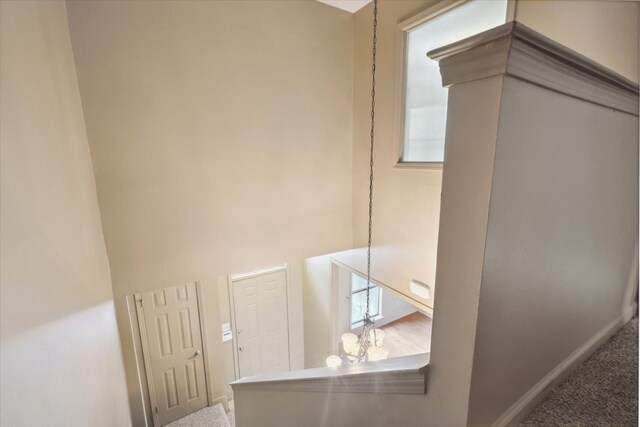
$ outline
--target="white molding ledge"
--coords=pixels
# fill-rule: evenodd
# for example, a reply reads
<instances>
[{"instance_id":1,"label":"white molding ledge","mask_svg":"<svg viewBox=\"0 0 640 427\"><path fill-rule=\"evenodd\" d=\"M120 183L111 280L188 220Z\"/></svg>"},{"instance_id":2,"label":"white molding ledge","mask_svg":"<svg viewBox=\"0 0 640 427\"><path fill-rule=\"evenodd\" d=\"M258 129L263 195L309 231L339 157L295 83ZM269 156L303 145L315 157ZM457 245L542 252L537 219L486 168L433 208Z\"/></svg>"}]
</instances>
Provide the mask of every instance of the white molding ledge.
<instances>
[{"instance_id":1,"label":"white molding ledge","mask_svg":"<svg viewBox=\"0 0 640 427\"><path fill-rule=\"evenodd\" d=\"M332 368L319 368L273 374L262 374L241 379L231 383L232 391L251 390L302 392L365 393L394 394L425 394L430 354L424 353L415 355L399 357L375 362L367 362Z\"/></svg>"},{"instance_id":2,"label":"white molding ledge","mask_svg":"<svg viewBox=\"0 0 640 427\"><path fill-rule=\"evenodd\" d=\"M429 52L427 56L439 62L443 85L447 87L492 76L507 75L577 98L638 116L638 85L596 62L540 34L518 22L510 22L474 36Z\"/></svg>"}]
</instances>

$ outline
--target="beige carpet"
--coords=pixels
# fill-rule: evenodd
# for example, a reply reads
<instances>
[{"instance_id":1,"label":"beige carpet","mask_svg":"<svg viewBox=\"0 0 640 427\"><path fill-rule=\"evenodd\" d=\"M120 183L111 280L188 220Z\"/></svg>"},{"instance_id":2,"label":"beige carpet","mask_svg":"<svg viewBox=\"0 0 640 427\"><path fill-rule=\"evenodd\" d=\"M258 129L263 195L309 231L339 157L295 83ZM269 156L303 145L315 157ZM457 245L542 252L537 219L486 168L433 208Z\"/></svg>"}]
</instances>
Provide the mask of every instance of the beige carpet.
<instances>
[{"instance_id":1,"label":"beige carpet","mask_svg":"<svg viewBox=\"0 0 640 427\"><path fill-rule=\"evenodd\" d=\"M523 421L522 426L534 426L609 427L638 426L638 319L634 318L629 322L579 367L562 383L555 387L545 399Z\"/></svg>"},{"instance_id":2,"label":"beige carpet","mask_svg":"<svg viewBox=\"0 0 640 427\"><path fill-rule=\"evenodd\" d=\"M164 427L230 427L228 420L223 407L220 403L216 405L204 408L187 416L165 425Z\"/></svg>"}]
</instances>

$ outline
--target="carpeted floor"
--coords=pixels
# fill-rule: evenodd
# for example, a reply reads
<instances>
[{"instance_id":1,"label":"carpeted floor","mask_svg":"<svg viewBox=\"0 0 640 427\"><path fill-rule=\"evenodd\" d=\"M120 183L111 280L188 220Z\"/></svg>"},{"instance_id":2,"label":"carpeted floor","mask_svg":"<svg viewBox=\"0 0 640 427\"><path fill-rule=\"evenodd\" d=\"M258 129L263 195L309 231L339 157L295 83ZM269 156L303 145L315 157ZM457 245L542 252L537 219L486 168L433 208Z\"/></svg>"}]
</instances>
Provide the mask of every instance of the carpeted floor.
<instances>
[{"instance_id":1,"label":"carpeted floor","mask_svg":"<svg viewBox=\"0 0 640 427\"><path fill-rule=\"evenodd\" d=\"M638 426L638 317L630 321L579 367L562 383L555 387L549 394L523 421L522 426L606 427Z\"/></svg>"},{"instance_id":2,"label":"carpeted floor","mask_svg":"<svg viewBox=\"0 0 640 427\"><path fill-rule=\"evenodd\" d=\"M166 425L163 427L229 427L229 423L223 407L220 403L216 405L204 408Z\"/></svg>"}]
</instances>

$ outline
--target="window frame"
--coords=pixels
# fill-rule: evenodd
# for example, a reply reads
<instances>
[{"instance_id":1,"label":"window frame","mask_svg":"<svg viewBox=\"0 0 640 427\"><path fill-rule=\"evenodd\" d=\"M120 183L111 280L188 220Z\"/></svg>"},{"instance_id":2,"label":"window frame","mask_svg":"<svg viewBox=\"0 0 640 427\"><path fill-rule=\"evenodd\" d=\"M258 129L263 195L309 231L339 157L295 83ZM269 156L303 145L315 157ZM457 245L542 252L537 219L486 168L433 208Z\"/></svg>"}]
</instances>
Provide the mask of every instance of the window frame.
<instances>
[{"instance_id":1,"label":"window frame","mask_svg":"<svg viewBox=\"0 0 640 427\"><path fill-rule=\"evenodd\" d=\"M397 113L396 124L397 147L395 168L402 169L411 169L442 170L444 162L415 161L406 161L403 159L404 155L405 111L407 54L407 40L409 31L439 16L449 12L456 8L475 0L442 0L436 4L399 22L397 28L397 34L398 46L397 48L398 58L396 82L396 109ZM507 0L507 9L505 22L513 21L515 17L515 7L516 5L514 0Z\"/></svg>"},{"instance_id":2,"label":"window frame","mask_svg":"<svg viewBox=\"0 0 640 427\"><path fill-rule=\"evenodd\" d=\"M349 307L349 319L350 331L362 327L364 324L364 319L361 319L354 323L353 318L353 296L366 291L367 287L354 291L353 290L353 283L354 275L366 281L366 278L358 274L351 272L350 282ZM379 293L378 299L378 303L377 312L373 317L374 321L383 318L382 307L382 292L383 288L370 282L368 288L368 289L372 289L377 288Z\"/></svg>"}]
</instances>

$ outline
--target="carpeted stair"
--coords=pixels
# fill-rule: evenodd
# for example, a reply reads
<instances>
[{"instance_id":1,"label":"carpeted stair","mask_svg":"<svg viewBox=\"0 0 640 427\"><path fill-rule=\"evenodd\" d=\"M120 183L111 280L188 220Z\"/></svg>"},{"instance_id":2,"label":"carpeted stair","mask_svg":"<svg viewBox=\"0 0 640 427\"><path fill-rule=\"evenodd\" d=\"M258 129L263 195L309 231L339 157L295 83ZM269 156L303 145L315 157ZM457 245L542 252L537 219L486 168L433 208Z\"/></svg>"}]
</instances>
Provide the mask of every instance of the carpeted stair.
<instances>
[{"instance_id":1,"label":"carpeted stair","mask_svg":"<svg viewBox=\"0 0 640 427\"><path fill-rule=\"evenodd\" d=\"M549 427L553 426L574 427L609 427L638 426L638 317L630 321L579 367L562 383L555 387L543 401L526 417L521 426L540 426Z\"/></svg>"},{"instance_id":2,"label":"carpeted stair","mask_svg":"<svg viewBox=\"0 0 640 427\"><path fill-rule=\"evenodd\" d=\"M230 427L230 424L222 404L216 404L216 405L204 408L166 425L164 427Z\"/></svg>"}]
</instances>

